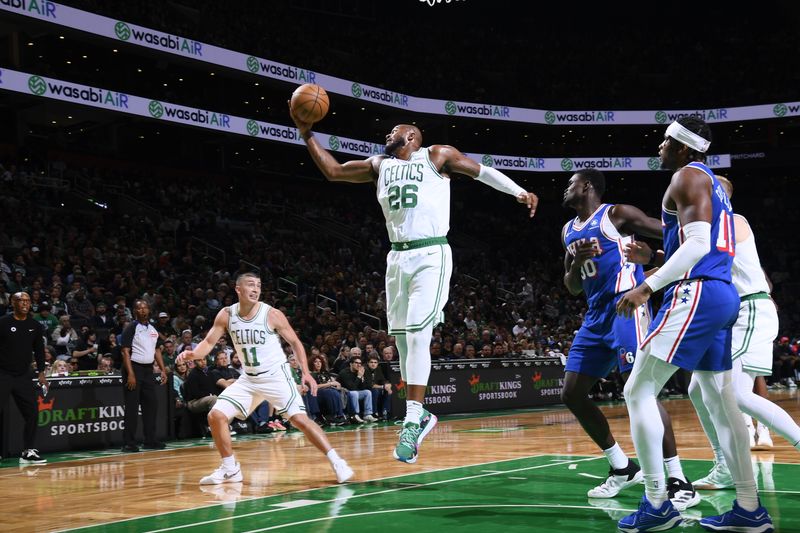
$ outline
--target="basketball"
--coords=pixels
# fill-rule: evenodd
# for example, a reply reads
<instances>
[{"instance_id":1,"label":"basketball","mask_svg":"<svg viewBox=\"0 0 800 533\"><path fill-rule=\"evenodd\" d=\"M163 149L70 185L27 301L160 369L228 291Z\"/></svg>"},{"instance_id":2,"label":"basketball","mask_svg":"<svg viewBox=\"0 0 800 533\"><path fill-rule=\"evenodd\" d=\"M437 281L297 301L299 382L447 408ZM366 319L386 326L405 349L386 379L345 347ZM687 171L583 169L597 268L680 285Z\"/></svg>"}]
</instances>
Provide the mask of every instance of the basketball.
<instances>
[{"instance_id":1,"label":"basketball","mask_svg":"<svg viewBox=\"0 0 800 533\"><path fill-rule=\"evenodd\" d=\"M291 99L291 110L301 121L314 123L320 121L327 113L329 109L329 98L325 90L320 85L308 83L300 86L293 92Z\"/></svg>"}]
</instances>

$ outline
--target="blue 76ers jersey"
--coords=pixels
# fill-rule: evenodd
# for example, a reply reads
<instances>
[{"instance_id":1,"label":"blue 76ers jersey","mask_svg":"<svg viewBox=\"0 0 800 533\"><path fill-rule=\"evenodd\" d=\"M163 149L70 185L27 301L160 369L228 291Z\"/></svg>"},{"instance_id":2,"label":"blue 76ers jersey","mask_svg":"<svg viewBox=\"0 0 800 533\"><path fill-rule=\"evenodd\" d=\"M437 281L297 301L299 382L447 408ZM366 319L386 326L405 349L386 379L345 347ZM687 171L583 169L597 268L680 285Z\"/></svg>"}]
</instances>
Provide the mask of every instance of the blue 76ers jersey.
<instances>
[{"instance_id":1,"label":"blue 76ers jersey","mask_svg":"<svg viewBox=\"0 0 800 533\"><path fill-rule=\"evenodd\" d=\"M562 236L567 251L574 257L577 245L584 242L591 242L600 250L600 254L588 259L581 267L582 288L588 300L589 309L598 308L619 294L635 287L644 280L644 276L642 266L627 262L623 252L626 244L633 242L634 236L622 236L607 215L614 204L601 204L587 220L581 223L577 217L566 224L563 229Z\"/></svg>"},{"instance_id":2,"label":"blue 76ers jersey","mask_svg":"<svg viewBox=\"0 0 800 533\"><path fill-rule=\"evenodd\" d=\"M698 169L708 175L712 183L712 195L711 244L709 253L684 274L681 279L713 279L731 283L731 269L735 252L735 239L732 207L728 196L710 168L699 162L693 162L686 166ZM665 261L669 259L676 251L684 240L684 236L678 219L677 212L668 210L662 205L662 221L664 241Z\"/></svg>"}]
</instances>

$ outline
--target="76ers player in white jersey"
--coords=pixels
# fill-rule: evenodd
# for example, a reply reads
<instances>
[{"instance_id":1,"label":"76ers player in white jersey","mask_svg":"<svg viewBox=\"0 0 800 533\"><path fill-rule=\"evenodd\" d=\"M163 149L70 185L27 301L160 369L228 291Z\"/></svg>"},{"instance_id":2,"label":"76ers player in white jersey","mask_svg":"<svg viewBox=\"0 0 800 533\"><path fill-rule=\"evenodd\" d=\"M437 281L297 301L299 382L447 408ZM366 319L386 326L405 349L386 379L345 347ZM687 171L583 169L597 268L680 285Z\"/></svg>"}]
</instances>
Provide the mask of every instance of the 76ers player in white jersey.
<instances>
[{"instance_id":1,"label":"76ers player in white jersey","mask_svg":"<svg viewBox=\"0 0 800 533\"><path fill-rule=\"evenodd\" d=\"M199 484L212 485L244 481L240 466L234 459L229 424L234 417L245 419L265 400L305 435L329 460L339 483L349 480L353 475L353 471L331 446L324 433L305 413L305 408L292 376L291 370L281 345L280 337L289 343L301 367L301 381L316 395L316 382L310 375L304 348L285 316L281 311L259 301L261 293L261 281L257 274L245 273L237 277L235 289L240 302L219 311L212 327L203 341L193 350L185 350L178 359L199 359L205 357L227 330L241 359L244 372L235 382L224 390L208 414L208 421L216 447L222 458L222 465L211 474L202 478Z\"/></svg>"},{"instance_id":2,"label":"76ers player in white jersey","mask_svg":"<svg viewBox=\"0 0 800 533\"><path fill-rule=\"evenodd\" d=\"M383 211L392 248L387 257L386 286L388 333L395 336L400 359L401 376L407 384L406 416L393 457L405 463L415 463L422 440L435 426L437 418L422 407L430 370L430 344L433 327L442 321L444 307L448 299L450 278L452 270L452 254L446 238L449 229L450 179L457 174L468 176L515 197L517 201L527 206L532 217L538 202L536 195L526 191L496 169L480 165L452 146L438 145L422 147L422 132L414 125L397 125L386 137L385 155L340 163L314 138L310 123L301 121L290 110L290 114L307 146L312 159L328 180L356 183L376 183L377 197Z\"/></svg>"},{"instance_id":3,"label":"76ers player in white jersey","mask_svg":"<svg viewBox=\"0 0 800 533\"><path fill-rule=\"evenodd\" d=\"M729 198L711 170L703 163L711 141L710 127L697 117L684 117L668 126L659 150L662 167L675 171L662 201L662 222L664 226L664 266L637 287L624 295L617 305L619 313L629 316L648 300L653 291L665 288L664 302L639 349L631 376L625 388L633 440L644 474L645 494L637 512L620 520L617 527L623 532L661 531L678 526L683 520L667 497L661 447L664 428L660 418L652 417L657 408L656 396L671 375L680 367L694 372L736 486L737 499L732 510L720 516L704 518L700 523L707 530L764 533L773 530L770 516L760 503L751 467L747 431L733 391L731 371L731 329L737 318L740 300L730 278L735 246L733 213Z\"/></svg>"}]
</instances>

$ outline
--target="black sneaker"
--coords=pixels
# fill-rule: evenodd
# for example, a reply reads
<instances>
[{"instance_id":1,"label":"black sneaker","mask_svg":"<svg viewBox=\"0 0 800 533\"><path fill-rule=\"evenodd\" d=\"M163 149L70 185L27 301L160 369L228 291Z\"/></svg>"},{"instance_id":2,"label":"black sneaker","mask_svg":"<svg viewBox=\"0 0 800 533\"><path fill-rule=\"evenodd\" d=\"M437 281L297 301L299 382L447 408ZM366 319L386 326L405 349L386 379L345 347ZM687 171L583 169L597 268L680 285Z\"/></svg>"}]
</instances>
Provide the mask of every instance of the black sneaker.
<instances>
[{"instance_id":1,"label":"black sneaker","mask_svg":"<svg viewBox=\"0 0 800 533\"><path fill-rule=\"evenodd\" d=\"M149 443L145 443L143 446L144 449L155 450L159 450L167 448L165 443L160 441L156 441L156 442Z\"/></svg>"},{"instance_id":2,"label":"black sneaker","mask_svg":"<svg viewBox=\"0 0 800 533\"><path fill-rule=\"evenodd\" d=\"M702 499L696 492L691 482L672 477L667 478L667 490L669 499L677 511L682 512L691 507L698 505Z\"/></svg>"},{"instance_id":3,"label":"black sneaker","mask_svg":"<svg viewBox=\"0 0 800 533\"><path fill-rule=\"evenodd\" d=\"M41 457L37 449L27 449L22 452L19 461L20 464L43 464L47 462L47 460Z\"/></svg>"},{"instance_id":4,"label":"black sneaker","mask_svg":"<svg viewBox=\"0 0 800 533\"><path fill-rule=\"evenodd\" d=\"M346 417L342 416L335 417L334 420L330 423L334 426L342 426L348 424L348 421Z\"/></svg>"},{"instance_id":5,"label":"black sneaker","mask_svg":"<svg viewBox=\"0 0 800 533\"><path fill-rule=\"evenodd\" d=\"M135 452L139 452L140 450L138 446L134 444L125 444L121 449L122 452L131 453Z\"/></svg>"}]
</instances>

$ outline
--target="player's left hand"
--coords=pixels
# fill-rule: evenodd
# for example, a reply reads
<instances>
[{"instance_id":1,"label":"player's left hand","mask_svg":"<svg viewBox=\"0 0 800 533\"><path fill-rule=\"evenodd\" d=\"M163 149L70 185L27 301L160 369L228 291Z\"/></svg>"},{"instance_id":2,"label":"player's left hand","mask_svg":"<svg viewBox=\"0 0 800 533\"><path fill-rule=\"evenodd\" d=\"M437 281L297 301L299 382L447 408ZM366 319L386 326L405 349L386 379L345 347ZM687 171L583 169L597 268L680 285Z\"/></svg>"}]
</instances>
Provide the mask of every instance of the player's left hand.
<instances>
[{"instance_id":1,"label":"player's left hand","mask_svg":"<svg viewBox=\"0 0 800 533\"><path fill-rule=\"evenodd\" d=\"M647 243L640 241L636 241L625 245L624 254L628 262L645 265L649 263L652 251Z\"/></svg>"},{"instance_id":2,"label":"player's left hand","mask_svg":"<svg viewBox=\"0 0 800 533\"><path fill-rule=\"evenodd\" d=\"M517 196L517 201L526 205L530 211L529 217L530 215L531 219L535 214L536 209L538 205L539 200L537 195L531 192L527 192L521 193Z\"/></svg>"},{"instance_id":3,"label":"player's left hand","mask_svg":"<svg viewBox=\"0 0 800 533\"><path fill-rule=\"evenodd\" d=\"M651 289L647 284L643 283L624 294L617 304L617 314L628 318L632 317L639 307L648 301L652 293Z\"/></svg>"},{"instance_id":4,"label":"player's left hand","mask_svg":"<svg viewBox=\"0 0 800 533\"><path fill-rule=\"evenodd\" d=\"M317 384L313 377L308 373L303 373L301 377L301 383L307 386L309 391L311 392L312 396L317 396Z\"/></svg>"}]
</instances>

